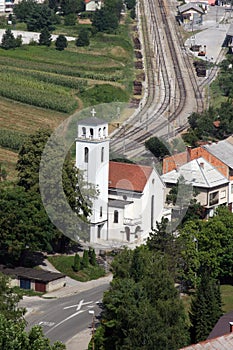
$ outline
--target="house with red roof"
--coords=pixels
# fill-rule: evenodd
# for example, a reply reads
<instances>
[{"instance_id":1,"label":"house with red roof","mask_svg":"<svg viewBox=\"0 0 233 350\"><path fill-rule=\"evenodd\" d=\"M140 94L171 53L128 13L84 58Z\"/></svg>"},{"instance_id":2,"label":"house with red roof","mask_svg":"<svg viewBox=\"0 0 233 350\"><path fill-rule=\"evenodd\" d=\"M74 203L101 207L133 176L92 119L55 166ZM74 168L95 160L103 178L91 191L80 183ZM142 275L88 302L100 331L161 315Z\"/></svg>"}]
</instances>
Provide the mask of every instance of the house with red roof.
<instances>
[{"instance_id":1,"label":"house with red roof","mask_svg":"<svg viewBox=\"0 0 233 350\"><path fill-rule=\"evenodd\" d=\"M133 243L143 243L148 237L152 229L156 227L156 221L160 221L166 213L169 217L170 211L164 211L165 191L165 186L159 175L154 167L142 165L119 162L109 161L109 154L110 140L108 136L108 123L104 120L97 118L94 116L78 122L78 133L76 141L76 167L84 172L87 183L91 183L98 191L98 196L93 200L92 211L90 218L90 242L102 244L112 244L117 242L122 244Z\"/></svg>"}]
</instances>

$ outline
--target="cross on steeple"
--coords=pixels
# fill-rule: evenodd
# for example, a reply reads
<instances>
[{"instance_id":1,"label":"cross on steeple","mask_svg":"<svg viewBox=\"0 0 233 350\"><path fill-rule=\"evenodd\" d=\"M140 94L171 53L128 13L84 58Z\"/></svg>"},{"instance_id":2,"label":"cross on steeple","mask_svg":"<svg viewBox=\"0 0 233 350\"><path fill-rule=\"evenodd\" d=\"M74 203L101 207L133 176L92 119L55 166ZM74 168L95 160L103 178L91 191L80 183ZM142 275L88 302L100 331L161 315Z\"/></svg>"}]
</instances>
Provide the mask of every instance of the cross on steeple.
<instances>
[{"instance_id":1,"label":"cross on steeple","mask_svg":"<svg viewBox=\"0 0 233 350\"><path fill-rule=\"evenodd\" d=\"M96 112L94 108L91 110L92 117L95 117Z\"/></svg>"}]
</instances>

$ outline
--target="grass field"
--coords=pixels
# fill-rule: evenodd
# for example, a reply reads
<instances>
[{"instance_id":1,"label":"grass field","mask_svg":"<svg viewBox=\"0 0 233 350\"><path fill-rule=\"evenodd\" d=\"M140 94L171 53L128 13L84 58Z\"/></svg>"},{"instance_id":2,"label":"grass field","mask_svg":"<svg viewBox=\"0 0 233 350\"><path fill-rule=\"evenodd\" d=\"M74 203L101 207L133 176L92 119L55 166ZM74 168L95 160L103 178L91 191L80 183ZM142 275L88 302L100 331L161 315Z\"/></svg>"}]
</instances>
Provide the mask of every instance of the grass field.
<instances>
[{"instance_id":1,"label":"grass field","mask_svg":"<svg viewBox=\"0 0 233 350\"><path fill-rule=\"evenodd\" d=\"M91 38L89 47L77 48L74 42L69 42L67 49L63 51L57 51L53 43L50 47L27 45L11 50L0 49L0 119L1 129L10 130L24 134L30 134L41 128L48 128L53 129L75 111L96 104L116 101L127 102L132 94L132 83L134 79L133 50L128 27L121 25L117 35L99 34ZM16 153L1 148L0 155L0 162L4 163L8 170L9 179L14 179L16 174L14 168L17 157ZM77 37L80 26L73 28L61 26L57 28L56 34L60 32Z\"/></svg>"},{"instance_id":2,"label":"grass field","mask_svg":"<svg viewBox=\"0 0 233 350\"><path fill-rule=\"evenodd\" d=\"M99 278L105 275L104 269L100 268L102 267L89 265L89 267L83 269L75 273L72 267L74 260L74 256L67 256L61 255L63 256L49 256L48 259L57 270L76 280L83 282Z\"/></svg>"}]
</instances>

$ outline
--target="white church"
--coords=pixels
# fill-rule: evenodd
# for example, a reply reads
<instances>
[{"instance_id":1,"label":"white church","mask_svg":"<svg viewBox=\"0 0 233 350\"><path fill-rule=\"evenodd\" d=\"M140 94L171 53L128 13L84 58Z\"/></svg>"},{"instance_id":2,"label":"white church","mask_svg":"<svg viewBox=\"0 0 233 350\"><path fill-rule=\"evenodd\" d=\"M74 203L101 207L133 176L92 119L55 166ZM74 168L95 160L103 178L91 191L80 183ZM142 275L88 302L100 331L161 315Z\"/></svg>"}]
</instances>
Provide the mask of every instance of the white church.
<instances>
[{"instance_id":1,"label":"white church","mask_svg":"<svg viewBox=\"0 0 233 350\"><path fill-rule=\"evenodd\" d=\"M93 200L92 209L92 214L89 218L90 224L90 243L109 244L118 242L124 244L135 243L139 244L144 242L147 238L151 229L156 227L156 221L160 221L164 213L165 186L157 172L153 167L119 162L109 161L110 138L108 136L108 122L93 116L78 122L78 130L76 142L76 167L84 172L85 181L94 185L98 189L98 194L97 198Z\"/></svg>"}]
</instances>

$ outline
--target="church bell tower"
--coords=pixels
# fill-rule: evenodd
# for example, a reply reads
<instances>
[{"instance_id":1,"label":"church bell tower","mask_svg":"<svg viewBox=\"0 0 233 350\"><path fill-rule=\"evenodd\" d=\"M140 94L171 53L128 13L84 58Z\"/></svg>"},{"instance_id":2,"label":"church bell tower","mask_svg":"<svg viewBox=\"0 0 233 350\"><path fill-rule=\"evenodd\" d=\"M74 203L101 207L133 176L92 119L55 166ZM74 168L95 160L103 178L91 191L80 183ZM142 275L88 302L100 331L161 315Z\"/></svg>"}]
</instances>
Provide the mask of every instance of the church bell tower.
<instances>
[{"instance_id":1,"label":"church bell tower","mask_svg":"<svg viewBox=\"0 0 233 350\"><path fill-rule=\"evenodd\" d=\"M76 167L84 172L84 178L87 184L93 184L97 192L97 198L92 201L92 213L89 218L90 224L90 243L95 243L101 240L107 240L108 201L108 187L109 165L109 148L108 127L108 123L104 120L95 117L95 111L93 108L92 113L92 117L79 121L78 122L78 130L76 142Z\"/></svg>"}]
</instances>

